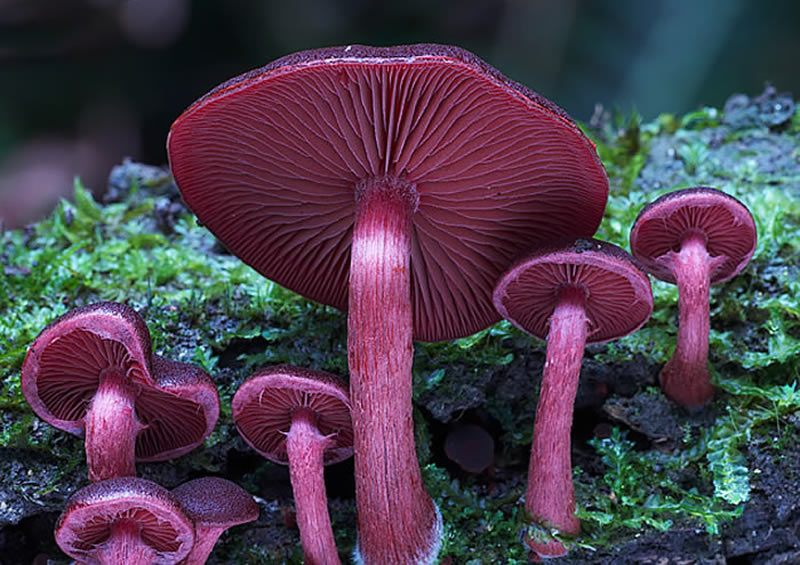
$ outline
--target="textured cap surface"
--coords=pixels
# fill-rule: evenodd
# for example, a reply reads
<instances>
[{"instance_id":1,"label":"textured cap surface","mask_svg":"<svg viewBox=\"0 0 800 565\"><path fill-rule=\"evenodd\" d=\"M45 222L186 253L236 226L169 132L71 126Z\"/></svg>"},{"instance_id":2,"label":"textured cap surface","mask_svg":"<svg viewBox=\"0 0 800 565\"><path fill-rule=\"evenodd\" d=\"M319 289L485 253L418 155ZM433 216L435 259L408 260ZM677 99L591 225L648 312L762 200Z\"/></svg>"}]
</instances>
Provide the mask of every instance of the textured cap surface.
<instances>
[{"instance_id":1,"label":"textured cap surface","mask_svg":"<svg viewBox=\"0 0 800 565\"><path fill-rule=\"evenodd\" d=\"M239 486L231 481L216 477L204 477L181 484L172 491L173 495L177 498L188 517L195 523L210 526L222 526L227 527L252 521L258 518L259 511L258 506L252 496Z\"/></svg>"}]
</instances>

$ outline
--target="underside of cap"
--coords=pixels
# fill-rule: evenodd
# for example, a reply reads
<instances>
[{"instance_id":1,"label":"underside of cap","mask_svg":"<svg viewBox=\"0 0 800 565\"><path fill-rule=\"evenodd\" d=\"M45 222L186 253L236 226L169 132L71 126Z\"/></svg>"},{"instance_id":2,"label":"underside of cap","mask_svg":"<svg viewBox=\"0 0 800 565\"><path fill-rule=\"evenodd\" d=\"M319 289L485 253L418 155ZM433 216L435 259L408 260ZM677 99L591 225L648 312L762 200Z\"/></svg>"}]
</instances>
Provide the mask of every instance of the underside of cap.
<instances>
[{"instance_id":1,"label":"underside of cap","mask_svg":"<svg viewBox=\"0 0 800 565\"><path fill-rule=\"evenodd\" d=\"M146 385L151 384L150 373L151 342L146 324L136 311L122 303L100 302L79 307L69 311L52 322L38 335L28 350L21 372L21 387L26 399L38 416L55 427L79 435L83 433L83 418L98 385L102 371L116 370L132 381Z\"/></svg>"},{"instance_id":2,"label":"underside of cap","mask_svg":"<svg viewBox=\"0 0 800 565\"><path fill-rule=\"evenodd\" d=\"M730 279L745 267L755 251L757 240L757 232L755 222L750 212L738 199L719 190L707 187L696 187L666 193L643 208L633 225L630 237L631 251L649 273L661 280L675 284L677 279L667 264L658 258L680 250L683 240L689 233L700 233L706 241L706 249L710 256L723 258L711 273L711 284L716 284Z\"/></svg>"},{"instance_id":3,"label":"underside of cap","mask_svg":"<svg viewBox=\"0 0 800 565\"><path fill-rule=\"evenodd\" d=\"M158 461L180 456L195 448L210 434L218 418L219 400L217 389L211 377L197 366L168 360L152 353L149 332L143 319L135 310L121 303L102 302L79 307L60 317L43 330L30 347L22 368L21 385L26 399L39 417L54 426L76 435L83 435L85 417L103 376L114 371L136 390L136 416L145 428L136 437L136 458L140 461Z\"/></svg>"},{"instance_id":4,"label":"underside of cap","mask_svg":"<svg viewBox=\"0 0 800 565\"><path fill-rule=\"evenodd\" d=\"M585 312L588 323L587 343L601 343L617 339L638 329L649 319L653 309L653 297L649 279L629 254L617 246L606 242L582 239L560 246L548 246L531 254L518 262L499 280L494 293L495 304L501 314L519 328L541 339L546 339L549 328L549 321L558 301L560 288L574 287L583 291Z\"/></svg>"},{"instance_id":5,"label":"underside of cap","mask_svg":"<svg viewBox=\"0 0 800 565\"><path fill-rule=\"evenodd\" d=\"M347 306L349 264L357 187L365 182L405 183L419 196L412 220L411 292L415 338L432 341L470 335L499 319L490 299L496 277L523 251L554 236L592 236L601 221L608 193L607 177L592 144L560 108L507 78L467 51L447 46L425 45L390 48L351 47L299 53L225 83L191 106L173 125L168 140L169 163L185 201L195 214L234 254L269 278L312 299L345 310Z\"/></svg>"},{"instance_id":6,"label":"underside of cap","mask_svg":"<svg viewBox=\"0 0 800 565\"><path fill-rule=\"evenodd\" d=\"M71 557L91 562L91 557L95 549L106 541L113 523L122 519L134 521L140 529L140 535L143 542L152 547L165 562L177 562L188 554L194 541L194 526L183 512L177 499L168 491L154 482L134 477L123 477L94 483L76 492L69 500L56 525L55 538L60 548Z\"/></svg>"},{"instance_id":7,"label":"underside of cap","mask_svg":"<svg viewBox=\"0 0 800 565\"><path fill-rule=\"evenodd\" d=\"M350 412L350 405L346 385L330 373L283 365L261 369L253 374L239 387L232 401L232 415L239 432L248 444L270 461L285 465L289 463L286 448L287 433L290 431L293 411L300 408L312 411L316 419L316 426L321 436L332 436L331 446L325 451L324 464L332 464L343 460L353 455L353 430Z\"/></svg>"}]
</instances>

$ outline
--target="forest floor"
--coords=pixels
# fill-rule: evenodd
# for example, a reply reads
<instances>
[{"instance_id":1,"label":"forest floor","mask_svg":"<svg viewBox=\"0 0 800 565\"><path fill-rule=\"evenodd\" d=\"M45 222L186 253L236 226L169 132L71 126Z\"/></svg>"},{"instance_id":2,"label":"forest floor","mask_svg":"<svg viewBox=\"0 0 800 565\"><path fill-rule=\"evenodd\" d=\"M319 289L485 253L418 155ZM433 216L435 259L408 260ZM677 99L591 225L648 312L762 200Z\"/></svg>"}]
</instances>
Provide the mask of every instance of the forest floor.
<instances>
[{"instance_id":1,"label":"forest floor","mask_svg":"<svg viewBox=\"0 0 800 565\"><path fill-rule=\"evenodd\" d=\"M712 185L740 199L753 213L759 233L758 250L741 275L712 289L710 365L717 392L713 403L692 414L663 397L656 376L674 347L677 318L676 287L654 280L655 311L640 331L611 344L587 347L575 411L572 452L581 535L560 538L572 549L562 564L800 564L800 387L800 112L791 97L768 88L759 97L733 96L723 109L704 108L685 116L663 115L651 122L598 112L585 127L609 173L611 192L605 217L596 237L627 248L630 225L646 202L677 188ZM189 479L211 474L233 480L257 497L261 510L258 521L231 529L219 541L209 563L301 563L288 470L263 460L240 439L231 420L230 399L240 382L258 366L289 362L347 376L346 319L339 311L307 301L266 280L225 251L184 207L167 170L126 161L112 171L108 186L91 193L76 181L75 195L38 224L0 233L0 490L0 564L67 563L51 533L68 496L87 483L82 441L37 420L20 393L20 368L30 342L52 319L76 306L102 300L124 301L146 319L157 354L200 365L213 375L223 403L218 426L203 447L175 461L137 465L139 475L171 489ZM417 444L423 479L445 518L442 564L520 564L532 559L521 541L527 527L522 510L532 426L544 356L544 344L503 322L471 337L451 342L416 345L414 379ZM344 559L355 545L353 465L347 461L327 468L326 479L337 543ZM443 447L452 432L489 434L494 454L481 472L465 471Z\"/></svg>"}]
</instances>

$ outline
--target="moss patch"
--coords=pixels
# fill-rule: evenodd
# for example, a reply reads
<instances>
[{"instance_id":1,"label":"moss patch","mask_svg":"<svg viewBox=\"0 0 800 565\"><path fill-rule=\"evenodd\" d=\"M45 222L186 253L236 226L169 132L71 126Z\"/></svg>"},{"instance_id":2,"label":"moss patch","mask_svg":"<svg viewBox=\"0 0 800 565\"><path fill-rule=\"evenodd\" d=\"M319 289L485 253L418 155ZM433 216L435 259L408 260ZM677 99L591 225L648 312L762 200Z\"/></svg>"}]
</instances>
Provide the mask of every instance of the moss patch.
<instances>
[{"instance_id":1,"label":"moss patch","mask_svg":"<svg viewBox=\"0 0 800 565\"><path fill-rule=\"evenodd\" d=\"M658 371L674 348L677 313L676 287L654 280L655 313L643 330L612 344L587 348L573 434L573 457L582 535L564 541L575 549L564 563L612 560L620 546L662 548L667 538L675 545L661 555L681 555L699 548L709 557L738 545L740 524L756 511L775 518L778 529L792 520L791 510L777 515L778 502L762 492L763 477L778 477L777 466L796 477L800 348L800 111L775 124L748 110L753 100L737 108L749 118L736 121L719 109L704 109L683 117L665 115L647 124L635 116L603 120L589 131L609 172L612 194L597 237L627 247L630 226L642 206L665 192L693 185L715 186L743 200L756 218L760 238L754 258L741 276L712 289L711 360L718 396L702 417L686 413L667 402L655 386ZM230 399L238 384L258 365L286 362L346 375L346 321L341 313L308 301L268 281L219 247L212 236L183 208L167 174L129 162L116 172L114 202L99 205L77 181L74 196L37 225L0 234L0 459L6 480L0 492L0 525L10 550L26 556L20 531L36 523L43 539L67 496L86 481L82 442L37 421L21 396L18 373L28 345L45 325L71 308L99 300L125 301L142 313L152 333L155 351L167 357L200 364L215 377L223 399L220 423L204 449L169 464L140 465L141 474L170 487L196 475L215 474L235 480L262 499L262 519L222 537L214 558L220 562L299 562L298 537L291 525L291 494L285 472L253 455L237 436L230 417ZM442 563L525 563L529 557L520 540L529 527L521 516L528 453L544 344L502 323L467 339L417 346L414 379L419 452L427 485L440 507L446 524ZM443 437L455 421L475 420L489 429L497 442L495 465L476 477L458 472L442 453ZM352 486L329 479L334 521L343 557L355 544ZM769 547L776 554L787 547Z\"/></svg>"}]
</instances>

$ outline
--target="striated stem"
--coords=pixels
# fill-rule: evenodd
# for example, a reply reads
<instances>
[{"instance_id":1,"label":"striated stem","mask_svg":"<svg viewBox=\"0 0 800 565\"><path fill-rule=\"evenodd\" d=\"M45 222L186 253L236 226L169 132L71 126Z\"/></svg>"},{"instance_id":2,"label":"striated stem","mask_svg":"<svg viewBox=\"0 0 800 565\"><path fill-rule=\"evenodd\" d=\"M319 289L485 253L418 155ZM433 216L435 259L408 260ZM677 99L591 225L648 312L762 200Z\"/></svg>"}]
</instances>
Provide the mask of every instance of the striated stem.
<instances>
[{"instance_id":1,"label":"striated stem","mask_svg":"<svg viewBox=\"0 0 800 565\"><path fill-rule=\"evenodd\" d=\"M348 320L348 346L354 441L356 498L358 518L358 544L355 560L372 565L396 563L430 563L435 560L441 541L441 519L433 502L424 487L415 450L412 411L412 310L410 296L411 217L416 207L416 189L409 184L389 179L379 179L359 186L351 256Z\"/></svg>"},{"instance_id":2,"label":"striated stem","mask_svg":"<svg viewBox=\"0 0 800 565\"><path fill-rule=\"evenodd\" d=\"M123 371L117 368L106 369L100 376L98 388L85 417L85 446L90 480L95 482L113 478L136 475L135 462L135 448L137 435L144 427L137 418L135 411L135 389L127 383Z\"/></svg>"},{"instance_id":3,"label":"striated stem","mask_svg":"<svg viewBox=\"0 0 800 565\"><path fill-rule=\"evenodd\" d=\"M101 565L149 565L157 562L158 557L154 549L142 541L140 533L141 527L132 520L120 520L112 526L110 535L97 549L90 563L97 563Z\"/></svg>"},{"instance_id":4,"label":"striated stem","mask_svg":"<svg viewBox=\"0 0 800 565\"><path fill-rule=\"evenodd\" d=\"M677 282L679 295L679 323L676 348L672 357L660 372L660 382L665 395L674 401L688 408L695 408L704 404L713 397L714 391L711 384L707 366L710 323L709 319L710 281L711 271L714 267L714 261L707 252L705 238L699 233L691 232L683 239L680 253L671 253L664 259L669 261Z\"/></svg>"},{"instance_id":5,"label":"striated stem","mask_svg":"<svg viewBox=\"0 0 800 565\"><path fill-rule=\"evenodd\" d=\"M580 522L575 516L575 498L571 466L571 432L574 402L577 390L587 333L587 323L584 307L584 290L568 285L560 290L557 304L551 317L547 340L546 358L535 420L526 494L526 509L532 521L573 535L580 532ZM552 557L563 555L568 551L561 543L553 540L540 541L528 537L528 546L541 556Z\"/></svg>"},{"instance_id":6,"label":"striated stem","mask_svg":"<svg viewBox=\"0 0 800 565\"><path fill-rule=\"evenodd\" d=\"M340 565L329 516L324 478L324 452L331 444L331 437L321 435L317 427L315 414L309 409L296 409L292 415L292 422L286 443L290 474L296 509L296 518L299 529L304 555L304 563L308 565Z\"/></svg>"}]
</instances>

